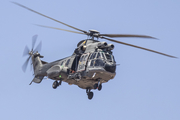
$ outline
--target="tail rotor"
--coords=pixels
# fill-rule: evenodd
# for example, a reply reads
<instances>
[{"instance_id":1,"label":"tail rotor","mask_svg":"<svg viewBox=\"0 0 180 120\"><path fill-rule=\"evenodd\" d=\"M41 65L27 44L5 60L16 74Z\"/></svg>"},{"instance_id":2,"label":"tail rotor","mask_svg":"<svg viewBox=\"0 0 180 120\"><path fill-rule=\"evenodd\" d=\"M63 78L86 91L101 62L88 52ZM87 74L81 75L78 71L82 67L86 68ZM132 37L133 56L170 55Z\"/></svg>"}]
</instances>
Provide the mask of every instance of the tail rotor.
<instances>
[{"instance_id":1,"label":"tail rotor","mask_svg":"<svg viewBox=\"0 0 180 120\"><path fill-rule=\"evenodd\" d=\"M41 51L42 43L42 42L39 43L35 49L34 48L35 45L37 40L38 35L34 35L32 38L32 48L30 52L30 49L26 46L23 53L23 58L25 56L29 56L26 60L24 64L22 65L22 69L25 73L26 70L30 59L34 54L35 53L39 51Z\"/></svg>"}]
</instances>

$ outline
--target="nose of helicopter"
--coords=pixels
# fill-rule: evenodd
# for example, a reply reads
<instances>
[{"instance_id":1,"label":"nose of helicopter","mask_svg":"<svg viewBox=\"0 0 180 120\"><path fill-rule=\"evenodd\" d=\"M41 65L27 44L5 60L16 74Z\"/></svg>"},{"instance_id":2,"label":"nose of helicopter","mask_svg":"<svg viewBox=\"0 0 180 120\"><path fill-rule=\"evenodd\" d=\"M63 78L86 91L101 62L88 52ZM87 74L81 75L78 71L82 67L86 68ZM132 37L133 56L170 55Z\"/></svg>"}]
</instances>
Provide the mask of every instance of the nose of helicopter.
<instances>
[{"instance_id":1,"label":"nose of helicopter","mask_svg":"<svg viewBox=\"0 0 180 120\"><path fill-rule=\"evenodd\" d=\"M106 63L105 66L105 70L112 73L115 73L116 68L116 64Z\"/></svg>"}]
</instances>

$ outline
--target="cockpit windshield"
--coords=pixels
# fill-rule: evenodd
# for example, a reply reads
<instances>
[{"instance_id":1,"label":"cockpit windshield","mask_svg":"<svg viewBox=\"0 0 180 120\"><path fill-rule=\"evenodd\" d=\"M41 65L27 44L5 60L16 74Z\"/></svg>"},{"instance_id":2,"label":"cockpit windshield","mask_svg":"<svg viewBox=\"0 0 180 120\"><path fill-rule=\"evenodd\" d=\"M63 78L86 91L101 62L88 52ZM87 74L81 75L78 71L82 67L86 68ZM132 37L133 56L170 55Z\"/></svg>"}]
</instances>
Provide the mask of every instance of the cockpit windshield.
<instances>
[{"instance_id":1,"label":"cockpit windshield","mask_svg":"<svg viewBox=\"0 0 180 120\"><path fill-rule=\"evenodd\" d=\"M95 59L97 60L91 60L91 62L90 66L104 66L104 64L103 60L99 59Z\"/></svg>"},{"instance_id":2,"label":"cockpit windshield","mask_svg":"<svg viewBox=\"0 0 180 120\"><path fill-rule=\"evenodd\" d=\"M111 62L113 62L114 61L115 63L114 56L110 54L102 52L95 52L91 54L90 59L90 60L95 59L102 59L107 60Z\"/></svg>"},{"instance_id":3,"label":"cockpit windshield","mask_svg":"<svg viewBox=\"0 0 180 120\"><path fill-rule=\"evenodd\" d=\"M105 56L103 52L101 52L102 57L105 61Z\"/></svg>"}]
</instances>

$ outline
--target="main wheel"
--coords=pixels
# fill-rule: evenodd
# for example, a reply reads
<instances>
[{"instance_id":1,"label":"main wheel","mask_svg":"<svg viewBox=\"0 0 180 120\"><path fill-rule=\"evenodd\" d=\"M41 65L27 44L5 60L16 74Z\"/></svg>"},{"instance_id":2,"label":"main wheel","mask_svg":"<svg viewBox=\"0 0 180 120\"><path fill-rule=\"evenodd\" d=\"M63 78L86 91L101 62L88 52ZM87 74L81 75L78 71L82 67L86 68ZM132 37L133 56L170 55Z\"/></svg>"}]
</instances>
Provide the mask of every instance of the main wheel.
<instances>
[{"instance_id":1,"label":"main wheel","mask_svg":"<svg viewBox=\"0 0 180 120\"><path fill-rule=\"evenodd\" d=\"M99 84L98 88L99 92L102 88L102 84Z\"/></svg>"},{"instance_id":2,"label":"main wheel","mask_svg":"<svg viewBox=\"0 0 180 120\"><path fill-rule=\"evenodd\" d=\"M89 92L88 95L88 99L90 99L90 101L93 97L93 92Z\"/></svg>"},{"instance_id":3,"label":"main wheel","mask_svg":"<svg viewBox=\"0 0 180 120\"><path fill-rule=\"evenodd\" d=\"M58 86L60 84L56 81L54 81L52 86L55 90Z\"/></svg>"},{"instance_id":4,"label":"main wheel","mask_svg":"<svg viewBox=\"0 0 180 120\"><path fill-rule=\"evenodd\" d=\"M98 83L94 84L94 89L97 89L98 87Z\"/></svg>"}]
</instances>

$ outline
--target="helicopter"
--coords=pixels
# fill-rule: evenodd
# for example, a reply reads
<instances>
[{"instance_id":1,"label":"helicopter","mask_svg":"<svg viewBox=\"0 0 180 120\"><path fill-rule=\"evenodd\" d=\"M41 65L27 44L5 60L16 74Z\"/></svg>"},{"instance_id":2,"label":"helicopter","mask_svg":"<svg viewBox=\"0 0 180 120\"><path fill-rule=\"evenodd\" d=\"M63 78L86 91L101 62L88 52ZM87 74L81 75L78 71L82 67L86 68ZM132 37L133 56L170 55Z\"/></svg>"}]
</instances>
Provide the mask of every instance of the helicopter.
<instances>
[{"instance_id":1,"label":"helicopter","mask_svg":"<svg viewBox=\"0 0 180 120\"><path fill-rule=\"evenodd\" d=\"M113 42L133 47L141 49L159 54L169 57L174 58L178 57L173 56L153 50L123 42L112 39L112 38L123 37L129 37L146 38L157 39L151 36L143 35L121 34L102 34L96 30L92 30L86 31L72 26L50 17L38 12L18 3L12 2L17 5L33 12L40 15L57 22L76 30L74 31L58 28L48 26L38 25L42 27L60 30L74 33L86 35L90 38L82 40L78 43L72 55L68 57L57 60L53 62L47 62L40 59L44 57L39 52L42 46L42 42L39 43L36 48L34 48L38 35L33 36L32 41L32 46L31 50L26 46L23 53L23 56L29 56L23 65L21 69L25 72L28 64L31 58L34 72L34 77L30 84L35 83L41 83L44 77L54 80L52 86L54 90L63 83L61 82L65 82L70 85L74 84L81 88L86 90L87 95L90 100L92 99L94 95L92 91L98 89L100 92L102 89L102 84L107 82L112 79L116 76L116 66L119 64L116 64L115 58L112 51L114 49L114 45L99 41L98 39L104 39Z\"/></svg>"}]
</instances>

